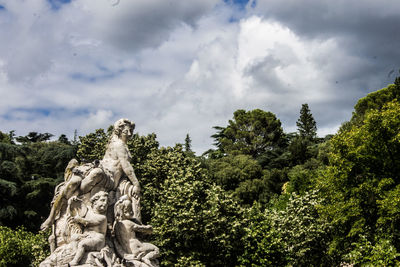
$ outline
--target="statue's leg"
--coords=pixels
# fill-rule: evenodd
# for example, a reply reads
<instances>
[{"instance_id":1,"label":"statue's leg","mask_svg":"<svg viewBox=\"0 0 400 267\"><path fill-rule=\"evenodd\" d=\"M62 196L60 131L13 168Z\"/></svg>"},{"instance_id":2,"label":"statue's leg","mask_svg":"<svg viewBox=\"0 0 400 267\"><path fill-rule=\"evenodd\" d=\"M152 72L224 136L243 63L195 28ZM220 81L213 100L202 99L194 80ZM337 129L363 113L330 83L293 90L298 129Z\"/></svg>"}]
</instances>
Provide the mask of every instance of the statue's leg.
<instances>
[{"instance_id":1,"label":"statue's leg","mask_svg":"<svg viewBox=\"0 0 400 267\"><path fill-rule=\"evenodd\" d=\"M160 254L159 253L159 248L156 246L150 243L143 243L143 248L149 251L141 260L150 266L154 266L154 263L153 265L152 260L154 260L158 258Z\"/></svg>"},{"instance_id":2,"label":"statue's leg","mask_svg":"<svg viewBox=\"0 0 400 267\"><path fill-rule=\"evenodd\" d=\"M73 259L70 263L70 266L74 266L79 264L80 261L84 255L85 251L89 251L91 246L91 240L86 239L82 239L78 244L77 248L76 253Z\"/></svg>"},{"instance_id":3,"label":"statue's leg","mask_svg":"<svg viewBox=\"0 0 400 267\"><path fill-rule=\"evenodd\" d=\"M100 168L93 168L89 173L83 180L82 180L80 188L83 195L91 191L93 188L95 186L102 181L103 178L104 180L105 175L103 170Z\"/></svg>"}]
</instances>

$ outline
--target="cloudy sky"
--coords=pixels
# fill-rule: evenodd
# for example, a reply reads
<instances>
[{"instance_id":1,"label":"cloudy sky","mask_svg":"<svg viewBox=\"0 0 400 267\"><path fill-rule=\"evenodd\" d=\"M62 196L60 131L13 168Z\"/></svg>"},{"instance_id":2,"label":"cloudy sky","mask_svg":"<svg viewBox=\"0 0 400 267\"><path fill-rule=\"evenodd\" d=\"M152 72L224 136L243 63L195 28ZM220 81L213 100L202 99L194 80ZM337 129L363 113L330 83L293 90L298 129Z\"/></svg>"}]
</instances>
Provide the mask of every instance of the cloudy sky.
<instances>
[{"instance_id":1,"label":"cloudy sky","mask_svg":"<svg viewBox=\"0 0 400 267\"><path fill-rule=\"evenodd\" d=\"M124 117L134 121L140 134L156 133L162 146L169 146L183 142L187 132L191 137L194 150L199 154L212 147L213 126L225 126L235 110L260 108L274 113L281 121L286 132L295 131L301 103L308 103L316 120L320 137L336 131L341 123L350 119L354 104L361 97L393 82L400 69L400 2L396 0L255 0L94 0L0 0L0 131L16 130L16 135L26 135L29 131L50 132L57 137L63 133L72 138L75 128L80 136L101 128L106 128L119 118Z\"/></svg>"}]
</instances>

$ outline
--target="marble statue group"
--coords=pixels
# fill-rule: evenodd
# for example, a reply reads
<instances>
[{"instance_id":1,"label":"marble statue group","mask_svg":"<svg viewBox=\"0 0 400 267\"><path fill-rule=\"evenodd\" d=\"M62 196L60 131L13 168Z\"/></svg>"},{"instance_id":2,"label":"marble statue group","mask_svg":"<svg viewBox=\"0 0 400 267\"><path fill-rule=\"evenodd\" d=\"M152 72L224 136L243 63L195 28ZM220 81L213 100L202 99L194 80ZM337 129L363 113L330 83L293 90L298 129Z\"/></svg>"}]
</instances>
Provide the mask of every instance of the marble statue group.
<instances>
[{"instance_id":1,"label":"marble statue group","mask_svg":"<svg viewBox=\"0 0 400 267\"><path fill-rule=\"evenodd\" d=\"M65 170L64 181L56 187L51 209L49 216L41 226L41 230L52 229L52 233L49 239L52 254L41 263L39 267L68 266L121 266L149 267L158 266L159 249L155 245L143 241L143 237L152 233L152 226L142 224L140 206L141 188L130 161L131 156L127 146L127 141L131 138L135 125L127 119L120 119L114 125L113 133L107 145L104 157L91 163L79 164L77 160L71 160Z\"/></svg>"}]
</instances>

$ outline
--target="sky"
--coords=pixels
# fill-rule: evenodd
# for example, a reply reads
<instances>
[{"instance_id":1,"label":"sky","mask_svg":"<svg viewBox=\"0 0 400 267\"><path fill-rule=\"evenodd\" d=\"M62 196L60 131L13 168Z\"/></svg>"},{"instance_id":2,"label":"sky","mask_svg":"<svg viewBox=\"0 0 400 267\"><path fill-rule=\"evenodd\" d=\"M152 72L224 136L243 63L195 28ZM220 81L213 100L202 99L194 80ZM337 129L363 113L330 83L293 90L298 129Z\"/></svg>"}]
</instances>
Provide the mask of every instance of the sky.
<instances>
[{"instance_id":1,"label":"sky","mask_svg":"<svg viewBox=\"0 0 400 267\"><path fill-rule=\"evenodd\" d=\"M350 119L354 106L358 99L393 82L396 76L400 76L400 2L396 0L233 0L0 0L0 105L0 132L15 130L16 136L25 135L32 131L53 133L56 138L63 133L72 139L75 131L82 136L101 128L105 129L121 117L135 121L137 133L144 135L155 132L162 147L183 143L187 133L191 136L193 149L198 155L213 147L211 135L215 133L213 126L226 126L237 109L253 110L257 108L274 113L281 122L285 132L295 132L301 104L307 103L317 123L318 135L334 134L342 123Z\"/></svg>"}]
</instances>

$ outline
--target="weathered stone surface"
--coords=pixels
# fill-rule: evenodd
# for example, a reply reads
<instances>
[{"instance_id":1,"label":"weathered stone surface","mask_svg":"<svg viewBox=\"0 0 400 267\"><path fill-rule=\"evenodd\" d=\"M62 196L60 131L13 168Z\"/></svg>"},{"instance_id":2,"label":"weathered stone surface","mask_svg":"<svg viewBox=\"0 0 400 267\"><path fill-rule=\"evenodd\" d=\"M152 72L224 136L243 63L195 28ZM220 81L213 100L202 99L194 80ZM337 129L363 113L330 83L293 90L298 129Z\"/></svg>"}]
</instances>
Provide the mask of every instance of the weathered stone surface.
<instances>
[{"instance_id":1,"label":"weathered stone surface","mask_svg":"<svg viewBox=\"0 0 400 267\"><path fill-rule=\"evenodd\" d=\"M146 234L151 234L152 226L142 224L140 210L140 185L130 162L131 157L126 143L132 135L134 124L126 119L120 119L114 125L114 130L102 160L80 165L75 159L71 160L66 168L65 175L65 181L56 187L50 215L41 226L42 230L52 227L52 233L49 239L51 250L51 255L41 263L40 267L67 266L138 266L149 267L158 266L159 249L155 245L144 242L138 237L137 233Z\"/></svg>"}]
</instances>

